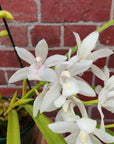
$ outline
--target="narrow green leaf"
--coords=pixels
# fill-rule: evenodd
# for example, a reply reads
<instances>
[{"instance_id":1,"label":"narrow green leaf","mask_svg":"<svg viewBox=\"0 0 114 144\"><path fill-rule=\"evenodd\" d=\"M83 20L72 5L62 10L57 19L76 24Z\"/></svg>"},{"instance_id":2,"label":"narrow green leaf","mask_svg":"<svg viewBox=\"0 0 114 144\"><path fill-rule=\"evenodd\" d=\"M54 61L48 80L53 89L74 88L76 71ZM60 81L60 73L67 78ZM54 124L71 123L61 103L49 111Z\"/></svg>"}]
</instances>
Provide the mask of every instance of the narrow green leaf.
<instances>
[{"instance_id":1,"label":"narrow green leaf","mask_svg":"<svg viewBox=\"0 0 114 144\"><path fill-rule=\"evenodd\" d=\"M23 84L22 97L26 96L25 95L27 90L27 79L25 79L23 80Z\"/></svg>"},{"instance_id":2,"label":"narrow green leaf","mask_svg":"<svg viewBox=\"0 0 114 144\"><path fill-rule=\"evenodd\" d=\"M64 139L61 135L53 132L48 128L48 124L52 123L46 118L48 117L46 117L42 114L39 113L37 117L35 119L33 116L33 106L31 105L24 105L23 107L25 108L32 117L38 127L46 140L48 144L67 144Z\"/></svg>"},{"instance_id":3,"label":"narrow green leaf","mask_svg":"<svg viewBox=\"0 0 114 144\"><path fill-rule=\"evenodd\" d=\"M14 107L22 105L27 104L32 101L34 100L32 98L28 98L26 99L19 99L14 105Z\"/></svg>"},{"instance_id":4,"label":"narrow green leaf","mask_svg":"<svg viewBox=\"0 0 114 144\"><path fill-rule=\"evenodd\" d=\"M4 112L6 109L6 107L2 98L1 92L0 94L0 102L2 105Z\"/></svg>"},{"instance_id":5,"label":"narrow green leaf","mask_svg":"<svg viewBox=\"0 0 114 144\"><path fill-rule=\"evenodd\" d=\"M16 90L11 100L9 107L13 107L11 106L15 103L17 96L17 90Z\"/></svg>"},{"instance_id":6,"label":"narrow green leaf","mask_svg":"<svg viewBox=\"0 0 114 144\"><path fill-rule=\"evenodd\" d=\"M19 125L18 115L16 111L12 111L8 113L8 119L7 134L7 144L21 144L20 136L20 132Z\"/></svg>"}]
</instances>

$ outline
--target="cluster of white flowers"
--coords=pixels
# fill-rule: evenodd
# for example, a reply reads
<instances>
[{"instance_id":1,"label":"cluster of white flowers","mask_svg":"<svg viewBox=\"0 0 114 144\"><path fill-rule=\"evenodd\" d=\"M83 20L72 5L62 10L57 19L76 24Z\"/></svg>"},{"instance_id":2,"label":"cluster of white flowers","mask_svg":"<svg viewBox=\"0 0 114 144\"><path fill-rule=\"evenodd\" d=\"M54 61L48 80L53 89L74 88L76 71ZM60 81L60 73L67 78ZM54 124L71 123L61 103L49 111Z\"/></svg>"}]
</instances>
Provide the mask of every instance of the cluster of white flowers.
<instances>
[{"instance_id":1,"label":"cluster of white flowers","mask_svg":"<svg viewBox=\"0 0 114 144\"><path fill-rule=\"evenodd\" d=\"M39 112L41 113L46 112L50 112L59 108L59 110L55 119L55 123L49 124L49 128L53 131L57 133L65 133L69 132L70 133L65 139L68 144L101 144L100 140L106 143L110 143L114 142L114 137L109 134L105 132L104 117L102 110L102 107L114 113L114 76L109 77L109 71L107 67L104 68L104 71L99 68L93 64L97 59L110 56L113 52L107 48L95 50L94 49L99 36L99 32L92 32L81 42L79 35L76 33L74 33L78 46L77 52L75 56L71 56L71 50L69 50L69 57L61 55L55 55L51 56L46 59L48 52L48 45L44 39L39 42L35 48L35 52L36 58L28 51L25 49L16 47L17 52L20 57L31 65L28 67L22 68L13 74L9 81L11 83L21 80L26 79L32 80L47 81L43 88L43 91L36 98L34 102L33 109L33 114L35 118ZM79 99L78 94L89 97L96 97L96 94L98 94L98 109L101 116L101 126L98 130L97 125L97 121L90 118L87 113L85 106L81 100ZM84 80L81 77L85 71L87 71L90 70L99 78L104 81L104 87L97 86L95 90ZM80 111L80 115L77 115L74 110L74 107L78 107ZM51 67L55 66L54 69Z\"/></svg>"}]
</instances>

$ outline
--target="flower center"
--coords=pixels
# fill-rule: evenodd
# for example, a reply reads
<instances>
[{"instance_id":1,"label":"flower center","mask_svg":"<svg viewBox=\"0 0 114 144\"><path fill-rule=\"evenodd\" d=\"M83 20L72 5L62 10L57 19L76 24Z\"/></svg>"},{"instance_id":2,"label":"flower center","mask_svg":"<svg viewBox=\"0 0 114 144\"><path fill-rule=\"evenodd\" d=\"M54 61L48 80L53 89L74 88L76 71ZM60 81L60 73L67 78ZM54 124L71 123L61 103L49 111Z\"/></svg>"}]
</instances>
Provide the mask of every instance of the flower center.
<instances>
[{"instance_id":1,"label":"flower center","mask_svg":"<svg viewBox=\"0 0 114 144\"><path fill-rule=\"evenodd\" d=\"M36 57L36 61L37 63L42 62L42 61L41 57Z\"/></svg>"},{"instance_id":2,"label":"flower center","mask_svg":"<svg viewBox=\"0 0 114 144\"><path fill-rule=\"evenodd\" d=\"M81 131L79 136L81 143L82 144L87 144L88 134L86 132L82 131Z\"/></svg>"},{"instance_id":3,"label":"flower center","mask_svg":"<svg viewBox=\"0 0 114 144\"><path fill-rule=\"evenodd\" d=\"M71 76L70 72L68 71L63 71L61 75L62 81L65 82L67 78L70 78Z\"/></svg>"},{"instance_id":4,"label":"flower center","mask_svg":"<svg viewBox=\"0 0 114 144\"><path fill-rule=\"evenodd\" d=\"M36 57L36 62L35 67L36 67L34 72L35 76L39 70L40 69L42 65L42 61L41 57Z\"/></svg>"}]
</instances>

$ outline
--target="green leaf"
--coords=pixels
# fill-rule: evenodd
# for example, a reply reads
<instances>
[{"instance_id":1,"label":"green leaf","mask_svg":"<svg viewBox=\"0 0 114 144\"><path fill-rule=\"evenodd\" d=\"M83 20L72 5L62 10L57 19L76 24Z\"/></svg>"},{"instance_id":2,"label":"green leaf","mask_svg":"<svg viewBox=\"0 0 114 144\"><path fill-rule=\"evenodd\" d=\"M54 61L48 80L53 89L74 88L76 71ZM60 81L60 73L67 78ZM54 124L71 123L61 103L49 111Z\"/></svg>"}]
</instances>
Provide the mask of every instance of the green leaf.
<instances>
[{"instance_id":1,"label":"green leaf","mask_svg":"<svg viewBox=\"0 0 114 144\"><path fill-rule=\"evenodd\" d=\"M38 127L46 140L48 144L67 144L64 139L61 135L53 132L48 128L48 124L52 123L47 119L47 117L42 114L38 113L40 114L36 115L38 116L34 118L33 115L33 106L31 105L24 105L23 107L25 108L32 117Z\"/></svg>"},{"instance_id":2,"label":"green leaf","mask_svg":"<svg viewBox=\"0 0 114 144\"><path fill-rule=\"evenodd\" d=\"M8 119L7 134L7 144L21 144L20 136L20 132L19 125L18 115L16 111L12 111L8 113Z\"/></svg>"},{"instance_id":3,"label":"green leaf","mask_svg":"<svg viewBox=\"0 0 114 144\"><path fill-rule=\"evenodd\" d=\"M15 103L17 96L17 90L16 90L11 100L9 107L13 107L11 106Z\"/></svg>"},{"instance_id":4,"label":"green leaf","mask_svg":"<svg viewBox=\"0 0 114 144\"><path fill-rule=\"evenodd\" d=\"M26 96L25 95L27 90L27 79L25 79L23 80L23 84L22 97Z\"/></svg>"},{"instance_id":5,"label":"green leaf","mask_svg":"<svg viewBox=\"0 0 114 144\"><path fill-rule=\"evenodd\" d=\"M32 97L34 95L35 91L36 90L41 87L48 82L42 81L44 82L40 81L37 85L26 93L25 96L22 97L22 99L24 99Z\"/></svg>"},{"instance_id":6,"label":"green leaf","mask_svg":"<svg viewBox=\"0 0 114 144\"><path fill-rule=\"evenodd\" d=\"M0 94L0 102L2 106L4 111L6 110L6 107L2 98L1 92ZM1 112L0 114L1 116Z\"/></svg>"}]
</instances>

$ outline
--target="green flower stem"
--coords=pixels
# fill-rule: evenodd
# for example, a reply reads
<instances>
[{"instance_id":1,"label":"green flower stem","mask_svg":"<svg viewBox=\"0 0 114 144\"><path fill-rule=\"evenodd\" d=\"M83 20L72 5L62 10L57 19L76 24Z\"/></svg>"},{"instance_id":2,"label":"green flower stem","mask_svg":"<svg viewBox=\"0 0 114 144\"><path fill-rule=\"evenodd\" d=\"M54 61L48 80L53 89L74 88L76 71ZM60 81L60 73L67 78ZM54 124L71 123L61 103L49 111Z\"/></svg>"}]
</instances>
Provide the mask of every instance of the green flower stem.
<instances>
[{"instance_id":1,"label":"green flower stem","mask_svg":"<svg viewBox=\"0 0 114 144\"><path fill-rule=\"evenodd\" d=\"M90 101L82 101L83 104L87 105L91 105L98 104L98 99Z\"/></svg>"},{"instance_id":2,"label":"green flower stem","mask_svg":"<svg viewBox=\"0 0 114 144\"><path fill-rule=\"evenodd\" d=\"M21 98L24 99L32 97L38 88L42 87L43 85L47 83L48 82L44 82L40 81L35 87L30 90L29 91L29 92L25 94L26 95Z\"/></svg>"},{"instance_id":3,"label":"green flower stem","mask_svg":"<svg viewBox=\"0 0 114 144\"><path fill-rule=\"evenodd\" d=\"M110 125L105 125L105 128L114 128L114 124L108 124Z\"/></svg>"},{"instance_id":4,"label":"green flower stem","mask_svg":"<svg viewBox=\"0 0 114 144\"><path fill-rule=\"evenodd\" d=\"M110 21L105 24L96 30L96 32L100 32L99 33L106 29L112 25L114 24L114 19ZM72 49L71 55L75 53L78 48L77 44L76 47L75 45ZM69 52L65 54L68 58L68 54Z\"/></svg>"},{"instance_id":5,"label":"green flower stem","mask_svg":"<svg viewBox=\"0 0 114 144\"><path fill-rule=\"evenodd\" d=\"M110 21L102 26L95 31L100 32L101 32L109 27L113 24L114 24L114 19Z\"/></svg>"}]
</instances>

